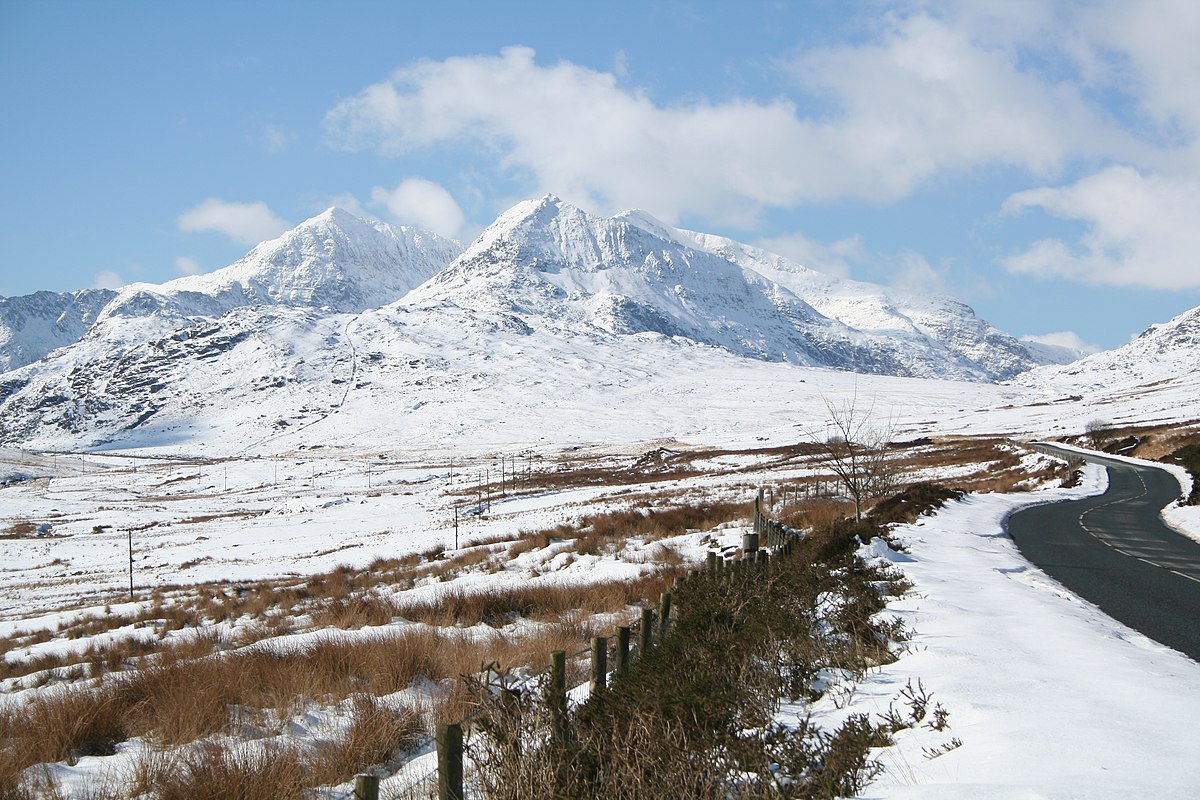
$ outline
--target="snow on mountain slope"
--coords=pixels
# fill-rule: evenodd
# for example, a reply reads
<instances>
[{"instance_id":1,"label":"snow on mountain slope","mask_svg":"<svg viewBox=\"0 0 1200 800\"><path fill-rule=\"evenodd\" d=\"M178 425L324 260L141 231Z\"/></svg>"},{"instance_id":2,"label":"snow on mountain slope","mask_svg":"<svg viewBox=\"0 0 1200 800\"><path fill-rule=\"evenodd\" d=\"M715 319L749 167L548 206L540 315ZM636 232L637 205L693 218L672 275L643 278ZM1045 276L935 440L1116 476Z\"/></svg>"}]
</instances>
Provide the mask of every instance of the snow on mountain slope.
<instances>
[{"instance_id":1,"label":"snow on mountain slope","mask_svg":"<svg viewBox=\"0 0 1200 800\"><path fill-rule=\"evenodd\" d=\"M821 356L796 326L779 314L780 307L748 279L741 268L709 254L692 252L620 221L594 217L552 196L519 204L498 219L451 266L407 297L406 302L420 307L449 302L464 308L486 308L514 316L530 327L560 335L657 333L668 337L679 336L755 358L806 364L821 363ZM787 297L778 301L794 319L818 325L828 322L797 298Z\"/></svg>"},{"instance_id":2,"label":"snow on mountain slope","mask_svg":"<svg viewBox=\"0 0 1200 800\"><path fill-rule=\"evenodd\" d=\"M1021 402L1025 393L991 384L860 375L738 357L725 349L650 333L588 339L532 334L506 312L446 305L425 309L399 304L354 315L278 306L253 306L119 352L89 339L3 377L21 384L0 406L0 442L33 449L150 447L193 454L278 453L307 448L402 447L437 453L469 448L561 446L577 442L622 442L668 438L753 441L774 430L782 441L795 441L824 409L822 397L857 388L903 420L937 419L952 427L968 423L977 407Z\"/></svg>"},{"instance_id":3,"label":"snow on mountain slope","mask_svg":"<svg viewBox=\"0 0 1200 800\"><path fill-rule=\"evenodd\" d=\"M357 312L391 303L447 266L463 250L458 243L423 230L362 220L338 208L331 208L273 240L264 242L235 264L212 273L181 278L160 287L166 293L195 292L216 297L231 296L242 300L238 305L269 304L328 308L341 312Z\"/></svg>"},{"instance_id":4,"label":"snow on mountain slope","mask_svg":"<svg viewBox=\"0 0 1200 800\"><path fill-rule=\"evenodd\" d=\"M0 373L35 362L53 350L77 341L93 324L102 308L116 296L115 291L94 289L67 293L59 293L44 291L17 297L0 297Z\"/></svg>"},{"instance_id":5,"label":"snow on mountain slope","mask_svg":"<svg viewBox=\"0 0 1200 800\"><path fill-rule=\"evenodd\" d=\"M913 348L941 354L949 362L962 362L973 366L989 379L1003 380L1045 362L1046 351L1033 352L1022 343L978 318L969 306L949 297L908 291L864 282L841 279L810 269L779 255L720 236L669 228L643 212L635 211L621 215L635 224L672 234L681 242L718 255L755 272L791 291L822 314L864 334L909 343Z\"/></svg>"},{"instance_id":6,"label":"snow on mountain slope","mask_svg":"<svg viewBox=\"0 0 1200 800\"><path fill-rule=\"evenodd\" d=\"M638 212L602 219L548 196L513 207L443 269L437 266L458 251L453 242L328 211L218 273L121 291L79 341L0 377L0 444L28 447L199 447L235 451L391 440L418 442L536 440L547 434L609 441L614 436L658 437L760 426L769 413L794 437L798 402L823 409L822 393L832 387L873 386L893 414L920 429L934 423L967 429L1029 429L1035 417L1086 413L1040 402L1060 392L1053 384L990 388L985 381L1019 368L1029 356L954 301L927 301L864 284L839 282L736 242L674 230ZM862 326L830 318L817 304ZM982 408L1002 409L1000 416L980 416Z\"/></svg>"},{"instance_id":7,"label":"snow on mountain slope","mask_svg":"<svg viewBox=\"0 0 1200 800\"><path fill-rule=\"evenodd\" d=\"M1026 387L1045 392L1071 393L1094 405L1098 413L1114 423L1126 420L1135 399L1152 394L1166 401L1172 397L1180 413L1192 419L1200 418L1200 316L1198 307L1189 310L1164 323L1152 326L1129 343L1117 349L1093 354L1069 365L1042 367L1019 376L1010 382L1015 386Z\"/></svg>"},{"instance_id":8,"label":"snow on mountain slope","mask_svg":"<svg viewBox=\"0 0 1200 800\"><path fill-rule=\"evenodd\" d=\"M1034 363L1020 343L979 321L967 307L945 299L924 309L920 329L908 318L899 326L893 311L884 324L861 313L839 320L810 300L828 301L831 287L842 283L794 265L809 280L797 280L785 268L766 269L766 261L784 259L726 240L671 229L641 212L629 212L610 219L592 216L554 197L519 204L497 220L453 265L407 297L409 303L451 302L464 307L487 307L512 313L529 326L564 333L587 331L623 334L646 332L685 337L755 358L824 366L866 373L986 380L1010 376ZM863 284L856 291L875 309L881 288Z\"/></svg>"},{"instance_id":9,"label":"snow on mountain slope","mask_svg":"<svg viewBox=\"0 0 1200 800\"><path fill-rule=\"evenodd\" d=\"M322 308L338 312L356 312L393 302L449 264L461 251L460 244L425 231L359 219L341 209L331 208L275 239L261 243L237 263L211 273L180 278L161 285L135 284L125 288L101 315L101 320L111 317L136 318L158 314L177 317L215 317L239 307L267 304Z\"/></svg>"}]
</instances>

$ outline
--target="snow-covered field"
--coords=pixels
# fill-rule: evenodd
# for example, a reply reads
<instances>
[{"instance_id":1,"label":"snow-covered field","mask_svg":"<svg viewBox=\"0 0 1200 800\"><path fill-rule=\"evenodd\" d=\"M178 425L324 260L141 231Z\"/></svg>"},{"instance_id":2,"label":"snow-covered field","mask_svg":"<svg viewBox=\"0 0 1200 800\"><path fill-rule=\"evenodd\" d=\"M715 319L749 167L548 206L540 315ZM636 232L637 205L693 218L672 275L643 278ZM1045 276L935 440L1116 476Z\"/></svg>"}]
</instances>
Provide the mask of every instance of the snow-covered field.
<instances>
[{"instance_id":1,"label":"snow-covered field","mask_svg":"<svg viewBox=\"0 0 1200 800\"><path fill-rule=\"evenodd\" d=\"M184 460L176 453L62 454L2 453L6 475L25 477L0 491L0 524L28 523L36 535L0 541L0 636L54 629L107 608L114 614L130 612L137 604L127 602L130 538L136 597L144 604L148 588L167 585L296 577L437 548L455 549L454 505L459 505L458 544L552 527L598 509L627 506L631 491L643 496L661 491L745 500L757 486L800 475L795 465L772 470L769 459L749 453L717 455L696 462L711 472L682 480L609 486L522 487L522 479L571 468L570 459L587 458L610 466L634 464L658 442L448 453L433 459L399 449L298 451L285 455ZM900 659L820 702L813 713L831 724L855 710L882 713L908 682L920 682L950 713L950 729L901 732L896 746L877 753L888 769L863 795L867 797L1188 797L1200 775L1189 750L1192 722L1200 711L1200 665L1119 625L1061 588L1023 560L1001 528L1001 519L1019 505L1103 491L1103 472L1089 466L1083 486L1008 495L974 495L899 531L911 554L875 549L872 554L895 561L915 587L891 607L914 633ZM412 591L429 595L459 587L534 580L579 581L639 575L664 543L698 561L712 541L735 545L743 531L732 526L708 541L700 531L642 548L634 541L618 554L564 558L552 548L516 558L497 574L466 570L449 584L432 580ZM87 757L54 773L69 791L128 767L148 745L135 741L109 757ZM346 707L309 709L307 726L292 724L292 736L327 737L346 723ZM793 429L781 420L757 434L726 430L726 442L771 446ZM5 656L10 660L83 649L89 641L54 639ZM132 626L106 634L107 638L144 635ZM989 419L998 429L1013 423L1002 410ZM504 497L500 490L500 456L506 457ZM962 744L932 758L929 754L955 740ZM1187 509L1170 514L1188 525Z\"/></svg>"}]
</instances>

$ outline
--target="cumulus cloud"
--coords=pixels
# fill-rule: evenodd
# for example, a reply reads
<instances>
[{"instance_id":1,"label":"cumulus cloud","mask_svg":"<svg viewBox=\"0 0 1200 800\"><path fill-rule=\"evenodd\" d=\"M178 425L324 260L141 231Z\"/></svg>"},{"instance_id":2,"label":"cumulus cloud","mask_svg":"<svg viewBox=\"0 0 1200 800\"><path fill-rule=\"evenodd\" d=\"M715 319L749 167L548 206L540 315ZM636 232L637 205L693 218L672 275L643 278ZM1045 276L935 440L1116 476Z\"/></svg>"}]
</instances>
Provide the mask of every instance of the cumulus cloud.
<instances>
[{"instance_id":1,"label":"cumulus cloud","mask_svg":"<svg viewBox=\"0 0 1200 800\"><path fill-rule=\"evenodd\" d=\"M1113 138L1072 88L1049 83L1022 71L1015 54L999 48L986 48L952 26L922 14L895 21L877 41L807 52L787 66L810 94L811 106L806 112L794 99L658 102L635 88L625 88L616 75L565 62L540 66L529 48L510 47L498 54L421 61L337 104L325 117L330 138L342 147L398 154L452 141L491 149L502 167L532 177L538 191L553 191L607 209L642 207L673 221L686 214L746 223L762 208L849 197L882 202L903 196L940 171L998 163L1044 171L1055 168L1069 152L1101 149Z\"/></svg>"},{"instance_id":2,"label":"cumulus cloud","mask_svg":"<svg viewBox=\"0 0 1200 800\"><path fill-rule=\"evenodd\" d=\"M203 271L198 262L189 257L183 256L178 256L175 261L175 265L178 271L185 275L195 275L199 274Z\"/></svg>"},{"instance_id":3,"label":"cumulus cloud","mask_svg":"<svg viewBox=\"0 0 1200 800\"><path fill-rule=\"evenodd\" d=\"M1088 355L1101 351L1100 347L1085 340L1073 331L1051 332L1043 335L1026 335L1021 337L1021 341L1030 342L1057 347L1061 347L1083 355Z\"/></svg>"},{"instance_id":4,"label":"cumulus cloud","mask_svg":"<svg viewBox=\"0 0 1200 800\"><path fill-rule=\"evenodd\" d=\"M386 209L395 222L425 229L452 239L458 238L465 222L464 214L458 204L447 190L438 183L419 178L407 178L391 189L375 186L372 191L372 203Z\"/></svg>"},{"instance_id":5,"label":"cumulus cloud","mask_svg":"<svg viewBox=\"0 0 1200 800\"><path fill-rule=\"evenodd\" d=\"M900 254L891 272L889 283L894 286L920 292L930 292L942 294L947 293L947 279L949 272L948 264L932 265L921 255L912 251L905 251Z\"/></svg>"},{"instance_id":6,"label":"cumulus cloud","mask_svg":"<svg viewBox=\"0 0 1200 800\"><path fill-rule=\"evenodd\" d=\"M1107 0L1092 9L1086 21L1091 34L1088 41L1090 62L1099 65L1104 78L1130 95L1143 113L1158 123L1185 137L1200 134L1200 47L1200 5L1191 0Z\"/></svg>"},{"instance_id":7,"label":"cumulus cloud","mask_svg":"<svg viewBox=\"0 0 1200 800\"><path fill-rule=\"evenodd\" d=\"M1196 259L1200 246L1200 182L1183 177L1146 174L1127 166L1111 166L1064 187L1044 187L1012 194L1002 207L1009 215L1037 208L1058 217L1083 222L1087 227L1076 248L1058 238L1041 239L1023 252L1002 261L1006 269L1016 274L1063 278L1090 283L1167 290L1200 288L1200 264Z\"/></svg>"},{"instance_id":8,"label":"cumulus cloud","mask_svg":"<svg viewBox=\"0 0 1200 800\"><path fill-rule=\"evenodd\" d=\"M374 215L366 210L356 196L350 193L344 193L332 197L318 209L315 211L322 211L331 206L339 208L348 212L353 215L363 219L374 219Z\"/></svg>"},{"instance_id":9,"label":"cumulus cloud","mask_svg":"<svg viewBox=\"0 0 1200 800\"><path fill-rule=\"evenodd\" d=\"M128 283L117 273L111 270L106 270L96 274L91 288L96 289L118 289Z\"/></svg>"},{"instance_id":10,"label":"cumulus cloud","mask_svg":"<svg viewBox=\"0 0 1200 800\"><path fill-rule=\"evenodd\" d=\"M861 265L869 259L859 236L853 236L827 244L816 241L798 233L762 238L753 243L763 249L786 257L811 269L839 278L850 278L856 265Z\"/></svg>"},{"instance_id":11,"label":"cumulus cloud","mask_svg":"<svg viewBox=\"0 0 1200 800\"><path fill-rule=\"evenodd\" d=\"M211 231L221 233L239 244L254 245L277 236L290 228L290 224L276 215L264 202L243 203L226 201L215 198L209 198L179 216L178 225L181 230L188 232Z\"/></svg>"},{"instance_id":12,"label":"cumulus cloud","mask_svg":"<svg viewBox=\"0 0 1200 800\"><path fill-rule=\"evenodd\" d=\"M854 278L884 283L888 285L915 291L942 293L948 292L949 266L946 262L937 266L931 265L922 255L910 250L888 253L867 250L860 236L852 236L826 244L797 233L782 236L758 239L755 244L765 250L782 255L816 271L839 278Z\"/></svg>"}]
</instances>

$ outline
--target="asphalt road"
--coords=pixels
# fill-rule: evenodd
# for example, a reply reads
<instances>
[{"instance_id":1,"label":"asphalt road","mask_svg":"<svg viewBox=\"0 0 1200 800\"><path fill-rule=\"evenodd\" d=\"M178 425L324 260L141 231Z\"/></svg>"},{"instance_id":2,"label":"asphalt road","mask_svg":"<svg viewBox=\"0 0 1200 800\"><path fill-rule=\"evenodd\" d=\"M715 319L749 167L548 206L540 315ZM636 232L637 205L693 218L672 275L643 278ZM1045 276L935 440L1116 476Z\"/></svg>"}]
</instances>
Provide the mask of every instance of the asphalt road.
<instances>
[{"instance_id":1,"label":"asphalt road","mask_svg":"<svg viewBox=\"0 0 1200 800\"><path fill-rule=\"evenodd\" d=\"M1158 515L1162 508L1179 497L1181 487L1168 471L1087 455L1087 460L1106 466L1109 476L1109 488L1102 496L1032 507L1011 515L1005 525L1025 557L1075 593L1093 603L1115 619L1200 662L1200 544L1168 528Z\"/></svg>"}]
</instances>

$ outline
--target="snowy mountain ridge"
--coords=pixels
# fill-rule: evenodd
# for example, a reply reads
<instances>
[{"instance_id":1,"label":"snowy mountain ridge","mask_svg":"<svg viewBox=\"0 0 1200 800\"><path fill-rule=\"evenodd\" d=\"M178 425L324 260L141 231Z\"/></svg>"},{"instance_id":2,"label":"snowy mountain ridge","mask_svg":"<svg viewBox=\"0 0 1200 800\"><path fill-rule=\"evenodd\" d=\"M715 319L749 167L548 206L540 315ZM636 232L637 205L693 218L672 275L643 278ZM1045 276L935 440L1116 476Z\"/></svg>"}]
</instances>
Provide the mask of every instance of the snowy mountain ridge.
<instances>
[{"instance_id":1,"label":"snowy mountain ridge","mask_svg":"<svg viewBox=\"0 0 1200 800\"><path fill-rule=\"evenodd\" d=\"M1113 350L1092 354L1070 364L1042 367L1016 377L1012 384L1034 387L1057 387L1083 394L1110 391L1116 389L1128 391L1195 382L1200 370L1200 306L1184 312L1164 323L1152 325L1127 344Z\"/></svg>"},{"instance_id":2,"label":"snowy mountain ridge","mask_svg":"<svg viewBox=\"0 0 1200 800\"><path fill-rule=\"evenodd\" d=\"M467 307L486 307L520 316L527 325L564 332L585 329L608 334L648 333L684 337L748 357L869 373L981 380L1005 379L1039 363L1019 342L978 319L968 307L944 297L923 302L918 296L824 276L772 254L722 238L672 229L640 210L606 218L592 216L552 196L522 203L505 213L472 244L455 263L406 298L407 303L451 302ZM904 297L919 323L893 309L898 297ZM811 298L835 301L816 308Z\"/></svg>"},{"instance_id":3,"label":"snowy mountain ridge","mask_svg":"<svg viewBox=\"0 0 1200 800\"><path fill-rule=\"evenodd\" d=\"M68 293L60 293L45 291L18 297L0 297L0 373L38 361L54 349L75 343L91 328L100 313L117 295L115 291L104 289L91 289Z\"/></svg>"},{"instance_id":4,"label":"snowy mountain ridge","mask_svg":"<svg viewBox=\"0 0 1200 800\"><path fill-rule=\"evenodd\" d=\"M685 364L690 375L736 370L772 375L792 367L985 384L1018 375L1037 362L1019 342L982 321L960 302L831 278L776 255L720 237L676 230L639 211L599 218L549 195L511 208L467 247L416 230L366 222L335 208L258 247L228 269L162 284L130 286L111 297L80 339L0 376L0 443L22 446L99 446L123 442L226 441L230 447L272 441L298 446L317 431L330 442L383 420L389 435L460 435L472 425L501 425L517 406L548 420L570 413L580 393L630 398L651 429L658 415L642 405L658 391L669 398Z\"/></svg>"},{"instance_id":5,"label":"snowy mountain ridge","mask_svg":"<svg viewBox=\"0 0 1200 800\"><path fill-rule=\"evenodd\" d=\"M99 317L101 321L112 317L135 318L159 314L172 317L218 317L236 308L265 305L323 308L336 312L359 312L392 302L448 265L463 250L458 243L419 229L362 220L340 209L331 208L272 240L262 242L236 263L211 273L182 277L160 285L136 284L124 287Z\"/></svg>"}]
</instances>

